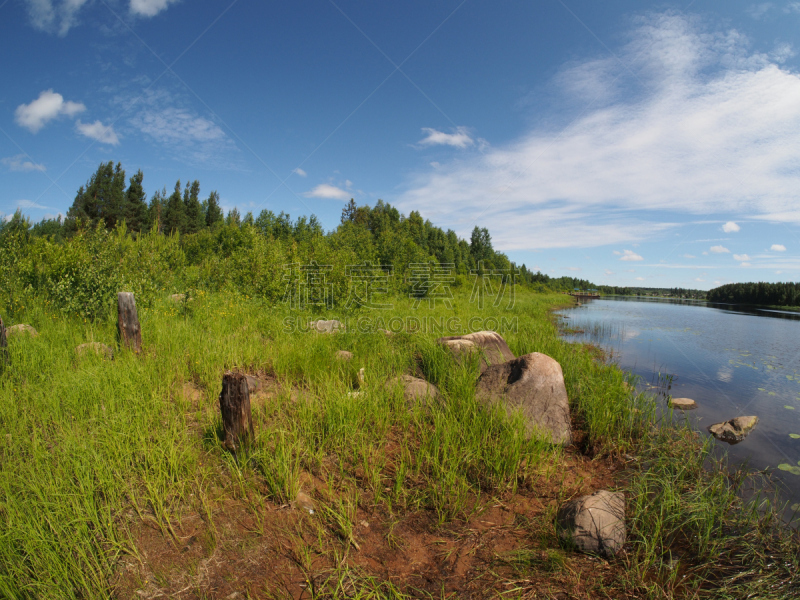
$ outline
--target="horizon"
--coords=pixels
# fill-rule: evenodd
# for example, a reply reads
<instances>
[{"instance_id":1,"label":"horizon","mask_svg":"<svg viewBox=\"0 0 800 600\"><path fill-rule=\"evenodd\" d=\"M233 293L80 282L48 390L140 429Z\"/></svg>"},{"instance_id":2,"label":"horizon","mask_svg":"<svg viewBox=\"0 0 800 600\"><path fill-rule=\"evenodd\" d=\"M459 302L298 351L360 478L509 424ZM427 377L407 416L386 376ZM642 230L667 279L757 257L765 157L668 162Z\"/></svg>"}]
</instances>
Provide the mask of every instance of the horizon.
<instances>
[{"instance_id":1,"label":"horizon","mask_svg":"<svg viewBox=\"0 0 800 600\"><path fill-rule=\"evenodd\" d=\"M475 226L489 229L495 249L534 272L585 279L597 285L707 290L728 283L797 281L800 274L800 162L800 60L796 54L800 2L708 2L703 7L625 2L600 7L585 0L540 7L518 2L498 8L459 0L376 7L333 1L274 6L166 0L10 0L0 5L4 55L19 57L4 64L7 85L0 99L0 166L4 182L0 213L8 218L18 209L35 221L65 213L100 162L120 162L129 177L141 168L147 197L179 180L200 180L202 198L217 189L224 211L288 213L294 218L316 214L327 232L335 228L346 200L372 206L381 198L407 215L412 211L466 240Z\"/></svg>"}]
</instances>

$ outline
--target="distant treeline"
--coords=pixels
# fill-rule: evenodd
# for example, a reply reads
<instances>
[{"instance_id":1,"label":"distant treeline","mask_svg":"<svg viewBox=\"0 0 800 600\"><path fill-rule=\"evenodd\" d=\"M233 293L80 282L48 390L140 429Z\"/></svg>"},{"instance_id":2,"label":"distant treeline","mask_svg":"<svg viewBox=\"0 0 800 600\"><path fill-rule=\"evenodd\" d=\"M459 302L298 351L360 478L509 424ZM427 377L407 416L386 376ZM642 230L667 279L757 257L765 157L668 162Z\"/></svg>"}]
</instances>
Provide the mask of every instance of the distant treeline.
<instances>
[{"instance_id":1,"label":"distant treeline","mask_svg":"<svg viewBox=\"0 0 800 600\"><path fill-rule=\"evenodd\" d=\"M664 288L604 286L600 285L598 289L604 294L609 295L636 296L652 296L695 299L705 299L707 292L702 290L679 288Z\"/></svg>"},{"instance_id":2,"label":"distant treeline","mask_svg":"<svg viewBox=\"0 0 800 600\"><path fill-rule=\"evenodd\" d=\"M128 179L120 164L101 164L85 186L81 186L65 218L45 219L34 225L19 211L0 226L0 310L13 311L32 296L40 296L67 313L94 319L110 306L115 293L123 288L135 292L139 301L147 305L160 293L190 289L231 290L276 303L286 298L288 278L306 277L315 264L334 303L345 304L352 294L350 266L368 263L392 268L389 292L411 293L442 288L421 283L419 265L430 265L430 276L455 287L474 284L476 274L517 274L516 282L544 291L594 286L590 282L571 278L556 279L514 264L504 254L495 250L488 229L475 226L469 241L459 238L453 230L442 230L413 210L407 217L380 199L373 207L357 205L352 198L343 209L339 226L326 233L316 216L293 218L288 214L264 210L256 217L233 210L224 215L215 190L200 201L200 182L176 183L172 195L158 190L147 200L141 170ZM447 265L447 269L436 271L435 265Z\"/></svg>"},{"instance_id":3,"label":"distant treeline","mask_svg":"<svg viewBox=\"0 0 800 600\"><path fill-rule=\"evenodd\" d=\"M751 282L749 283L739 283L727 284L710 290L707 294L708 300L712 302L777 306L800 306L800 284L789 282L781 283Z\"/></svg>"}]
</instances>

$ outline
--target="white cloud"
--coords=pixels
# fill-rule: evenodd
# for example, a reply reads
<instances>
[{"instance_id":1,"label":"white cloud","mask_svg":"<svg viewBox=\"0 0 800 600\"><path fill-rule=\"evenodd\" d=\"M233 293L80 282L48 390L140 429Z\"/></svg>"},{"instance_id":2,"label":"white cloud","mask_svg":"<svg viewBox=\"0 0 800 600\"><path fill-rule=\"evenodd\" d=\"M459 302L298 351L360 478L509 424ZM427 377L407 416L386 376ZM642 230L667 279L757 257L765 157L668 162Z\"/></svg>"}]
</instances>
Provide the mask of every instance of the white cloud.
<instances>
[{"instance_id":1,"label":"white cloud","mask_svg":"<svg viewBox=\"0 0 800 600\"><path fill-rule=\"evenodd\" d=\"M800 13L800 2L795 1L793 2L789 2L784 8L784 12L789 13L791 12Z\"/></svg>"},{"instance_id":2,"label":"white cloud","mask_svg":"<svg viewBox=\"0 0 800 600\"><path fill-rule=\"evenodd\" d=\"M716 245L718 246L713 246L710 248L710 252L715 254L726 253L730 253L730 250L721 245Z\"/></svg>"},{"instance_id":3,"label":"white cloud","mask_svg":"<svg viewBox=\"0 0 800 600\"><path fill-rule=\"evenodd\" d=\"M311 190L305 193L304 196L309 197L342 200L346 200L351 197L350 193L337 187L327 184L320 184Z\"/></svg>"},{"instance_id":4,"label":"white cloud","mask_svg":"<svg viewBox=\"0 0 800 600\"><path fill-rule=\"evenodd\" d=\"M734 260L739 261L749 261L750 257L746 254L738 255L740 254L734 254L733 256Z\"/></svg>"},{"instance_id":5,"label":"white cloud","mask_svg":"<svg viewBox=\"0 0 800 600\"><path fill-rule=\"evenodd\" d=\"M60 116L67 116L72 117L86 109L84 104L64 100L63 96L50 89L41 92L39 97L28 104L20 104L15 111L15 120L18 125L26 128L33 133L37 133L46 123Z\"/></svg>"},{"instance_id":6,"label":"white cloud","mask_svg":"<svg viewBox=\"0 0 800 600\"><path fill-rule=\"evenodd\" d=\"M302 169L303 168L297 167L299 168L295 168L292 172L302 177L306 177L307 176L307 172Z\"/></svg>"},{"instance_id":7,"label":"white cloud","mask_svg":"<svg viewBox=\"0 0 800 600\"><path fill-rule=\"evenodd\" d=\"M736 223L732 221L729 221L723 225L722 230L727 233L736 232L740 231L740 226Z\"/></svg>"},{"instance_id":8,"label":"white cloud","mask_svg":"<svg viewBox=\"0 0 800 600\"><path fill-rule=\"evenodd\" d=\"M45 165L35 163L29 160L26 160L27 155L23 154L18 154L18 155L1 159L0 162L8 167L10 171L17 171L21 172L34 171L40 171L44 172L46 169Z\"/></svg>"},{"instance_id":9,"label":"white cloud","mask_svg":"<svg viewBox=\"0 0 800 600\"><path fill-rule=\"evenodd\" d=\"M773 244L770 249L770 250L779 252L783 252L786 251L786 247L784 245L780 244Z\"/></svg>"},{"instance_id":10,"label":"white cloud","mask_svg":"<svg viewBox=\"0 0 800 600\"><path fill-rule=\"evenodd\" d=\"M706 281L705 279L701 277L696 277L698 278L694 278L694 281L700 282L704 282Z\"/></svg>"},{"instance_id":11,"label":"white cloud","mask_svg":"<svg viewBox=\"0 0 800 600\"><path fill-rule=\"evenodd\" d=\"M606 276L614 275L615 273L613 271L606 269L604 272Z\"/></svg>"},{"instance_id":12,"label":"white cloud","mask_svg":"<svg viewBox=\"0 0 800 600\"><path fill-rule=\"evenodd\" d=\"M88 0L26 0L31 24L36 28L51 33L57 33L61 36L65 36L71 27L77 24L77 14Z\"/></svg>"},{"instance_id":13,"label":"white cloud","mask_svg":"<svg viewBox=\"0 0 800 600\"><path fill-rule=\"evenodd\" d=\"M105 126L98 120L93 123L82 123L79 119L76 123L76 128L79 133L89 138L105 144L115 145L119 144L118 136L111 125Z\"/></svg>"},{"instance_id":14,"label":"white cloud","mask_svg":"<svg viewBox=\"0 0 800 600\"><path fill-rule=\"evenodd\" d=\"M773 3L769 2L763 2L765 3L754 4L748 7L746 11L751 17L757 20L761 19L773 6Z\"/></svg>"},{"instance_id":15,"label":"white cloud","mask_svg":"<svg viewBox=\"0 0 800 600\"><path fill-rule=\"evenodd\" d=\"M584 60L584 64L602 64L603 82L625 88L619 98L601 106L581 104L572 121L564 114L545 115L546 126L536 126L511 143L490 148L483 154L455 160L414 176L396 204L404 211L425 207L426 217L445 226L458 222L465 233L478 221L492 230L498 249L507 250L573 246L587 247L646 240L673 227L663 214L680 215L671 221L686 221L685 215L717 215L720 211L749 218L800 223L800 207L796 195L800 180L796 157L800 155L800 74L774 63L768 55L749 51L747 38L735 30L709 31L700 19L670 13L641 18L628 44L614 53L628 66L623 72L616 58ZM562 130L551 125L560 118L568 125Z\"/></svg>"},{"instance_id":16,"label":"white cloud","mask_svg":"<svg viewBox=\"0 0 800 600\"><path fill-rule=\"evenodd\" d=\"M643 277L636 277L635 280L639 281L643 281L646 279Z\"/></svg>"},{"instance_id":17,"label":"white cloud","mask_svg":"<svg viewBox=\"0 0 800 600\"><path fill-rule=\"evenodd\" d=\"M752 266L751 263L747 262L743 262L739 265L742 267L747 267Z\"/></svg>"},{"instance_id":18,"label":"white cloud","mask_svg":"<svg viewBox=\"0 0 800 600\"><path fill-rule=\"evenodd\" d=\"M130 12L135 15L147 17L152 17L164 10L171 4L175 3L178 0L130 0Z\"/></svg>"},{"instance_id":19,"label":"white cloud","mask_svg":"<svg viewBox=\"0 0 800 600\"><path fill-rule=\"evenodd\" d=\"M422 131L429 135L418 142L420 146L447 145L463 149L473 145L474 141L470 136L465 127L457 127L454 133L449 134L430 128L422 128Z\"/></svg>"},{"instance_id":20,"label":"white cloud","mask_svg":"<svg viewBox=\"0 0 800 600\"><path fill-rule=\"evenodd\" d=\"M689 259L693 259L697 257L694 255L688 254L684 254L683 257Z\"/></svg>"},{"instance_id":21,"label":"white cloud","mask_svg":"<svg viewBox=\"0 0 800 600\"><path fill-rule=\"evenodd\" d=\"M624 250L623 254L619 260L624 261L642 261L643 257L630 250Z\"/></svg>"},{"instance_id":22,"label":"white cloud","mask_svg":"<svg viewBox=\"0 0 800 600\"><path fill-rule=\"evenodd\" d=\"M583 270L579 267L567 267L567 270L572 271L580 271Z\"/></svg>"}]
</instances>

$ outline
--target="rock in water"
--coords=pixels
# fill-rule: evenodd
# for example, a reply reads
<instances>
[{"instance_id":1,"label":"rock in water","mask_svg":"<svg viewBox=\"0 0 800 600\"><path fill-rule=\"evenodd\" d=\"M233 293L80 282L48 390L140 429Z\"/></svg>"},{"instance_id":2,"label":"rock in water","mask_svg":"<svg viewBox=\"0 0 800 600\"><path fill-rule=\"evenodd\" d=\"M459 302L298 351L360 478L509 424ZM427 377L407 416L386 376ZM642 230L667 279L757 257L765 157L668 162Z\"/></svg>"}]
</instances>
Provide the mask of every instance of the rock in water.
<instances>
[{"instance_id":1,"label":"rock in water","mask_svg":"<svg viewBox=\"0 0 800 600\"><path fill-rule=\"evenodd\" d=\"M482 353L481 373L490 365L496 365L511 360L516 359L503 337L492 331L481 331L462 336L452 336L440 338L436 341L451 350L456 358L478 351Z\"/></svg>"},{"instance_id":2,"label":"rock in water","mask_svg":"<svg viewBox=\"0 0 800 600\"><path fill-rule=\"evenodd\" d=\"M560 536L565 539L571 539L580 551L600 555L609 558L617 554L626 541L625 514L625 500L623 494L602 490L589 495L576 498L562 506L558 513L557 519Z\"/></svg>"},{"instance_id":3,"label":"rock in water","mask_svg":"<svg viewBox=\"0 0 800 600\"><path fill-rule=\"evenodd\" d=\"M18 324L6 328L6 333L8 337L26 334L32 337L38 337L38 331L33 327L27 324Z\"/></svg>"},{"instance_id":4,"label":"rock in water","mask_svg":"<svg viewBox=\"0 0 800 600\"><path fill-rule=\"evenodd\" d=\"M82 356L89 352L92 352L99 356L103 356L110 360L114 358L114 350L110 347L104 344L97 342L92 342L86 343L77 346L75 350L77 355Z\"/></svg>"},{"instance_id":5,"label":"rock in water","mask_svg":"<svg viewBox=\"0 0 800 600\"><path fill-rule=\"evenodd\" d=\"M502 404L509 414L520 410L525 421L529 435L536 429L549 433L552 443L567 445L571 443L571 428L569 412L569 403L560 364L549 356L539 353L531 353L513 360L487 367L478 380L476 396L481 402Z\"/></svg>"},{"instance_id":6,"label":"rock in water","mask_svg":"<svg viewBox=\"0 0 800 600\"><path fill-rule=\"evenodd\" d=\"M754 416L737 417L726 422L714 424L708 427L708 431L716 438L730 444L735 444L742 441L754 428L758 422L758 417Z\"/></svg>"},{"instance_id":7,"label":"rock in water","mask_svg":"<svg viewBox=\"0 0 800 600\"><path fill-rule=\"evenodd\" d=\"M692 410L697 408L697 404L694 400L687 398L672 398L669 402L669 407L676 408L682 410Z\"/></svg>"},{"instance_id":8,"label":"rock in water","mask_svg":"<svg viewBox=\"0 0 800 600\"><path fill-rule=\"evenodd\" d=\"M314 321L309 324L311 330L321 333L333 333L344 329L344 325L338 320L333 319L331 320L320 320Z\"/></svg>"}]
</instances>

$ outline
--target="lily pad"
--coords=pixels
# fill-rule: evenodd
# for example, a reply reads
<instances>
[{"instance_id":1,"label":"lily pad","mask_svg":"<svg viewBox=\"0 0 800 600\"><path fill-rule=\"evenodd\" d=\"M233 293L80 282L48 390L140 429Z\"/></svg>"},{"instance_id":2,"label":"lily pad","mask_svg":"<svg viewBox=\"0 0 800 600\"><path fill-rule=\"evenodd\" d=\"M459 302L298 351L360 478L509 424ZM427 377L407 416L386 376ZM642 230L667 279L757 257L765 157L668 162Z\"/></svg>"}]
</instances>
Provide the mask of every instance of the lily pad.
<instances>
[{"instance_id":1,"label":"lily pad","mask_svg":"<svg viewBox=\"0 0 800 600\"><path fill-rule=\"evenodd\" d=\"M778 465L778 469L791 473L795 475L800 475L800 467L791 465L786 463L782 463Z\"/></svg>"},{"instance_id":2,"label":"lily pad","mask_svg":"<svg viewBox=\"0 0 800 600\"><path fill-rule=\"evenodd\" d=\"M795 439L800 439L800 434L791 433L789 434L790 438Z\"/></svg>"},{"instance_id":3,"label":"lily pad","mask_svg":"<svg viewBox=\"0 0 800 600\"><path fill-rule=\"evenodd\" d=\"M783 407L789 410L795 410L795 407L788 405L786 405Z\"/></svg>"},{"instance_id":4,"label":"lily pad","mask_svg":"<svg viewBox=\"0 0 800 600\"><path fill-rule=\"evenodd\" d=\"M763 388L759 387L758 390L761 391L766 391L765 388Z\"/></svg>"},{"instance_id":5,"label":"lily pad","mask_svg":"<svg viewBox=\"0 0 800 600\"><path fill-rule=\"evenodd\" d=\"M800 503L796 503L791 506L791 510L796 511L800 510Z\"/></svg>"}]
</instances>

